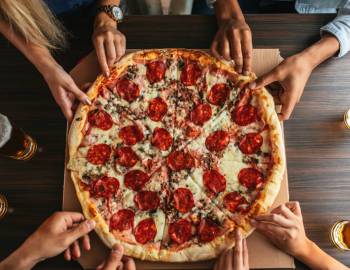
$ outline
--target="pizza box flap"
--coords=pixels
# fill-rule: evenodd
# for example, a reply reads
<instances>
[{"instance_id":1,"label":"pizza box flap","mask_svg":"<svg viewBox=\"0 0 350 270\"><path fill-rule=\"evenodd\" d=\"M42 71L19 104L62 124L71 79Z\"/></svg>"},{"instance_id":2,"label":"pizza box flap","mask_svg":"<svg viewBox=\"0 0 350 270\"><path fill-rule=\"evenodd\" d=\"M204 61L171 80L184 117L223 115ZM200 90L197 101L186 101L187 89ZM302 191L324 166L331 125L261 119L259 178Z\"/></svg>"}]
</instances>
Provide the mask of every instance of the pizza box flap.
<instances>
[{"instance_id":1,"label":"pizza box flap","mask_svg":"<svg viewBox=\"0 0 350 270\"><path fill-rule=\"evenodd\" d=\"M253 232L247 239L249 254L249 263L251 269L275 268L294 269L295 267L293 258L275 247L263 236L257 232ZM70 73L76 84L80 87L89 82L93 82L99 72L99 68L96 56L94 52L92 52L77 64ZM283 60L278 49L254 49L253 56L253 70L258 76L270 70ZM108 256L109 250L102 242L94 232L91 236L91 250L88 252L82 252L82 256L78 260L84 269L93 269ZM137 270L150 269L154 270L159 269L213 269L215 260L186 263L174 263L152 262L136 260ZM63 199L63 210L70 211L81 211L80 205L76 196L73 184L65 165L64 178ZM288 181L287 172L285 172L280 191L274 203L274 207L283 203L289 201ZM69 161L66 153L66 160L65 164ZM276 108L277 112L280 108L277 104ZM134 51L127 49L127 53ZM67 126L67 135L68 133L68 124Z\"/></svg>"}]
</instances>

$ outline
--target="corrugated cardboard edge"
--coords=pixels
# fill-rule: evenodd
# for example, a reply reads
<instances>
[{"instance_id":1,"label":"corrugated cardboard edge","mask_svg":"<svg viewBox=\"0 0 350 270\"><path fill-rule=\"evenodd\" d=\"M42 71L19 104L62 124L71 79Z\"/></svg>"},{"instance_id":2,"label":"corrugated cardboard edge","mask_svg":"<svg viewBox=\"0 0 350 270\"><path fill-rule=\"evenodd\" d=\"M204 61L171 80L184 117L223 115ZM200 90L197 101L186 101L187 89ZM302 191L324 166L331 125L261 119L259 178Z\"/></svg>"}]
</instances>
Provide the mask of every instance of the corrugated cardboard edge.
<instances>
[{"instance_id":1,"label":"corrugated cardboard edge","mask_svg":"<svg viewBox=\"0 0 350 270\"><path fill-rule=\"evenodd\" d=\"M272 268L295 269L294 259L280 250L273 246L270 242L257 232L254 232L247 240L249 252L250 269L265 268ZM91 236L92 249L88 252L84 252L78 261L84 269L92 269L108 255L109 250L102 242L94 232ZM253 59L253 69L256 73L259 76L268 69L265 67L273 67L283 60L281 57L278 49L258 49L254 50ZM161 269L212 269L215 261L207 261L191 263L170 263L137 261L137 269L154 269L152 270ZM89 73L98 73L98 66L96 63L96 56L93 51L88 56L81 60L78 64L70 73L73 78L79 87L88 81ZM69 174L66 168L66 164L68 160L68 152L66 148L65 166L64 171L63 202L62 210L77 211L81 211L79 203L75 195L75 190ZM289 200L287 169L286 170L282 182L280 191L274 203L274 207ZM81 72L81 65L89 66L89 72ZM254 65L254 62L264 61L264 67ZM280 106L276 105L276 111L280 111ZM67 123L67 135L69 128Z\"/></svg>"}]
</instances>

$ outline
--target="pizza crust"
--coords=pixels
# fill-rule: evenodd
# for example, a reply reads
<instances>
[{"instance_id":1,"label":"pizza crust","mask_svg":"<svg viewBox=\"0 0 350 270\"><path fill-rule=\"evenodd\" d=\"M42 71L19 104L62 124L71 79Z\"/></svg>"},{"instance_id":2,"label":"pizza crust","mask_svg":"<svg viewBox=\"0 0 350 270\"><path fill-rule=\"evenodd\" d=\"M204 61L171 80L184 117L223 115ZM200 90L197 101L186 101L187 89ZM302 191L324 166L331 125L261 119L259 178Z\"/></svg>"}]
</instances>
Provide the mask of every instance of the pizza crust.
<instances>
[{"instance_id":1,"label":"pizza crust","mask_svg":"<svg viewBox=\"0 0 350 270\"><path fill-rule=\"evenodd\" d=\"M87 117L89 109L88 105L80 104L71 125L68 137L69 153L69 160L68 167L71 171L71 175L76 191L77 196L81 204L83 212L86 218L96 220L96 226L95 230L104 243L111 248L118 243L123 245L125 254L142 260L176 262L193 261L205 260L215 258L223 251L234 246L234 229L231 230L209 243L197 245L191 245L183 250L173 251L162 249L150 249L149 245L138 245L127 243L116 238L109 230L109 226L99 213L95 205L90 201L89 192L81 190L79 183L79 167L74 161L79 147L84 137L84 127ZM282 130L275 110L273 98L264 87L263 89L256 90L255 94L259 103L259 108L265 108L259 113L270 128L270 134L272 155L274 159L274 165L270 172L264 189L261 193L259 199L255 201L245 219L238 225L242 230L243 236L246 237L255 230L250 224L248 218L268 211L279 191L281 180L283 176L285 166L284 149L282 138ZM116 78L124 71L126 66L132 61L139 63L159 58L163 56L172 57L181 56L198 61L204 65L209 65L226 71L236 76L242 87L257 77L252 73L248 76L238 75L232 66L227 63L218 60L201 51L196 50L176 49L163 49L158 50L147 50L135 52L124 56L111 70L111 74L114 74L109 78L99 75L96 80L87 93L90 100L94 100L97 96L101 87L107 82Z\"/></svg>"}]
</instances>

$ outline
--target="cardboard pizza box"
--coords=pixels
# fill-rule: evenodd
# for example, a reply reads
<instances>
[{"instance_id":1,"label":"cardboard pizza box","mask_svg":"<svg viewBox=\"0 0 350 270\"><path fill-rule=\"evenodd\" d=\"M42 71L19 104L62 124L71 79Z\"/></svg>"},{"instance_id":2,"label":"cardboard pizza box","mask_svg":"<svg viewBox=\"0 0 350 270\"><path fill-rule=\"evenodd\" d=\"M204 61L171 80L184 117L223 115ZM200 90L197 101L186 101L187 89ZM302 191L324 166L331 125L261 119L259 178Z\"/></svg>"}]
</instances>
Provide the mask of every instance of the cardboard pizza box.
<instances>
[{"instance_id":1,"label":"cardboard pizza box","mask_svg":"<svg viewBox=\"0 0 350 270\"><path fill-rule=\"evenodd\" d=\"M251 269L275 268L294 269L295 267L293 258L275 247L263 236L257 232L253 232L247 239L249 254L249 263ZM92 52L78 63L70 73L76 83L79 87L89 82L93 82L99 72L99 68L96 56L94 52ZM102 242L94 232L91 236L91 250L88 252L82 252L82 256L78 261L84 269L95 269L98 264L109 255L109 250ZM270 70L282 61L280 54L278 49L255 49L253 53L253 70L258 76ZM171 269L175 270L186 269L199 269L203 270L212 269L216 260L186 263L174 263L152 262L136 260L137 270L143 270L150 269L154 270L161 269ZM63 200L63 210L72 211L81 211L81 208L69 173L66 168L68 158L66 154L64 177ZM289 200L288 181L287 172L285 172L279 193L274 203L273 207L277 206ZM280 108L277 104L276 108L277 112ZM127 53L134 51L127 49Z\"/></svg>"}]
</instances>

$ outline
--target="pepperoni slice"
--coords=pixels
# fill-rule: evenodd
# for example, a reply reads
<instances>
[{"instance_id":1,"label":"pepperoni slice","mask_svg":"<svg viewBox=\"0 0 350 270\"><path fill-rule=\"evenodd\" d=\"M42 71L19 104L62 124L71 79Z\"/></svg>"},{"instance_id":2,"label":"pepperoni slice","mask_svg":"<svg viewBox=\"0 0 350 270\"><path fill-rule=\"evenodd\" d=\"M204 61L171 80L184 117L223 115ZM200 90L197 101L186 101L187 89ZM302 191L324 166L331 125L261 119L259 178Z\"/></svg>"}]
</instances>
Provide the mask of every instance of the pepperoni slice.
<instances>
[{"instance_id":1,"label":"pepperoni slice","mask_svg":"<svg viewBox=\"0 0 350 270\"><path fill-rule=\"evenodd\" d=\"M132 170L125 174L124 179L124 183L126 187L132 190L137 191L141 190L145 184L149 181L150 178L149 178L148 174L140 170Z\"/></svg>"},{"instance_id":2,"label":"pepperoni slice","mask_svg":"<svg viewBox=\"0 0 350 270\"><path fill-rule=\"evenodd\" d=\"M178 244L182 244L190 240L190 239L192 235L192 226L191 222L185 219L181 219L169 225L169 227L168 232L171 240L177 243Z\"/></svg>"},{"instance_id":3,"label":"pepperoni slice","mask_svg":"<svg viewBox=\"0 0 350 270\"><path fill-rule=\"evenodd\" d=\"M258 133L248 133L250 134L246 134L242 139L239 144L239 149L240 149L242 153L250 155L255 153L259 150L263 143L263 137Z\"/></svg>"},{"instance_id":4,"label":"pepperoni slice","mask_svg":"<svg viewBox=\"0 0 350 270\"><path fill-rule=\"evenodd\" d=\"M222 83L218 83L220 84L215 84L211 89L208 95L207 99L210 103L214 105L221 106L225 103L228 97L230 92L230 89L226 84Z\"/></svg>"},{"instance_id":5,"label":"pepperoni slice","mask_svg":"<svg viewBox=\"0 0 350 270\"><path fill-rule=\"evenodd\" d=\"M211 118L212 114L212 110L210 105L208 104L198 104L190 114L190 118L193 123L197 125L201 126Z\"/></svg>"},{"instance_id":6,"label":"pepperoni slice","mask_svg":"<svg viewBox=\"0 0 350 270\"><path fill-rule=\"evenodd\" d=\"M177 188L173 194L174 206L180 213L186 213L190 211L194 206L194 200L192 192L189 189L185 188Z\"/></svg>"},{"instance_id":7,"label":"pepperoni slice","mask_svg":"<svg viewBox=\"0 0 350 270\"><path fill-rule=\"evenodd\" d=\"M157 122L162 120L162 119L167 112L168 107L166 102L161 98L160 97L156 97L150 101L148 107L148 111L147 113L150 119Z\"/></svg>"},{"instance_id":8,"label":"pepperoni slice","mask_svg":"<svg viewBox=\"0 0 350 270\"><path fill-rule=\"evenodd\" d=\"M139 158L135 152L133 151L131 147L120 147L116 150L115 159L115 163L128 168L132 167L138 162Z\"/></svg>"},{"instance_id":9,"label":"pepperoni slice","mask_svg":"<svg viewBox=\"0 0 350 270\"><path fill-rule=\"evenodd\" d=\"M135 215L133 211L128 209L121 209L111 217L110 222L110 230L114 230L123 231L128 230L133 228L134 218Z\"/></svg>"},{"instance_id":10,"label":"pepperoni slice","mask_svg":"<svg viewBox=\"0 0 350 270\"><path fill-rule=\"evenodd\" d=\"M140 90L139 86L135 83L125 78L121 79L116 83L116 90L117 92L122 98L130 103L137 99L140 95Z\"/></svg>"},{"instance_id":11,"label":"pepperoni slice","mask_svg":"<svg viewBox=\"0 0 350 270\"><path fill-rule=\"evenodd\" d=\"M230 141L229 135L228 132L220 130L218 130L209 135L206 139L205 144L208 150L211 151L217 152L222 151L226 148Z\"/></svg>"},{"instance_id":12,"label":"pepperoni slice","mask_svg":"<svg viewBox=\"0 0 350 270\"><path fill-rule=\"evenodd\" d=\"M108 198L112 197L118 190L119 188L119 180L113 177L104 176L91 183L93 184L91 190L90 188L91 195L97 198L101 197Z\"/></svg>"},{"instance_id":13,"label":"pepperoni slice","mask_svg":"<svg viewBox=\"0 0 350 270\"><path fill-rule=\"evenodd\" d=\"M231 193L227 193L223 199L223 203L225 208L229 210L229 211L233 213L237 212L241 212L243 209L239 207L243 204L248 204L247 200L237 192L229 192Z\"/></svg>"},{"instance_id":14,"label":"pepperoni slice","mask_svg":"<svg viewBox=\"0 0 350 270\"><path fill-rule=\"evenodd\" d=\"M137 193L134 198L134 201L136 205L139 209L144 211L151 210L156 210L160 203L160 199L157 193L158 192L148 191L141 191Z\"/></svg>"},{"instance_id":15,"label":"pepperoni slice","mask_svg":"<svg viewBox=\"0 0 350 270\"><path fill-rule=\"evenodd\" d=\"M134 125L129 125L131 126L126 126L122 128L121 129L119 132L119 137L122 139L125 144L130 145L134 145L144 139L144 137L143 133L138 126Z\"/></svg>"},{"instance_id":16,"label":"pepperoni slice","mask_svg":"<svg viewBox=\"0 0 350 270\"><path fill-rule=\"evenodd\" d=\"M155 223L153 219L152 218L148 218L139 222L134 231L134 235L137 242L141 244L145 244L148 242L153 241L157 233L157 228Z\"/></svg>"},{"instance_id":17,"label":"pepperoni slice","mask_svg":"<svg viewBox=\"0 0 350 270\"><path fill-rule=\"evenodd\" d=\"M154 61L147 64L147 69L146 76L149 82L153 84L154 83L161 81L164 78L166 70L166 65L163 61L159 60L158 61Z\"/></svg>"},{"instance_id":18,"label":"pepperoni slice","mask_svg":"<svg viewBox=\"0 0 350 270\"><path fill-rule=\"evenodd\" d=\"M194 161L193 157L189 154L182 151L174 151L169 154L167 158L167 163L170 168L175 171L179 171L185 169L189 169L193 167L194 167Z\"/></svg>"},{"instance_id":19,"label":"pepperoni slice","mask_svg":"<svg viewBox=\"0 0 350 270\"><path fill-rule=\"evenodd\" d=\"M172 145L173 141L173 139L169 132L166 129L162 128L155 128L151 141L152 145L163 151L166 151Z\"/></svg>"},{"instance_id":20,"label":"pepperoni slice","mask_svg":"<svg viewBox=\"0 0 350 270\"><path fill-rule=\"evenodd\" d=\"M226 188L226 180L224 176L220 174L217 170L212 169L212 170L205 171L203 175L203 182L207 189L216 194L225 190Z\"/></svg>"},{"instance_id":21,"label":"pepperoni slice","mask_svg":"<svg viewBox=\"0 0 350 270\"><path fill-rule=\"evenodd\" d=\"M105 111L104 110L96 109L97 110L93 110L88 113L88 121L91 125L103 130L108 130L112 127L113 123L112 117Z\"/></svg>"},{"instance_id":22,"label":"pepperoni slice","mask_svg":"<svg viewBox=\"0 0 350 270\"><path fill-rule=\"evenodd\" d=\"M218 235L220 231L219 225L218 225L213 221L211 219L205 218L206 219L202 219L200 223L198 233L199 241L204 243L209 242L215 239Z\"/></svg>"},{"instance_id":23,"label":"pepperoni slice","mask_svg":"<svg viewBox=\"0 0 350 270\"><path fill-rule=\"evenodd\" d=\"M201 68L199 66L196 62L192 61L188 61L184 64L180 77L181 82L186 86L190 86L195 84L199 77L201 76L202 72Z\"/></svg>"},{"instance_id":24,"label":"pepperoni slice","mask_svg":"<svg viewBox=\"0 0 350 270\"><path fill-rule=\"evenodd\" d=\"M89 148L87 155L87 160L91 163L95 165L101 165L105 163L109 158L111 154L111 149L109 145L105 144L96 144L98 145L93 145L93 146Z\"/></svg>"},{"instance_id":25,"label":"pepperoni slice","mask_svg":"<svg viewBox=\"0 0 350 270\"><path fill-rule=\"evenodd\" d=\"M254 168L243 168L245 169L241 169L238 175L238 179L240 183L241 184L247 188L250 189L255 189L261 187L261 186L264 181L264 180L263 176L261 172Z\"/></svg>"},{"instance_id":26,"label":"pepperoni slice","mask_svg":"<svg viewBox=\"0 0 350 270\"><path fill-rule=\"evenodd\" d=\"M257 109L253 106L249 104L248 104L241 106L237 107L232 111L231 116L235 123L236 123L241 126L245 126L256 121L257 119Z\"/></svg>"}]
</instances>

